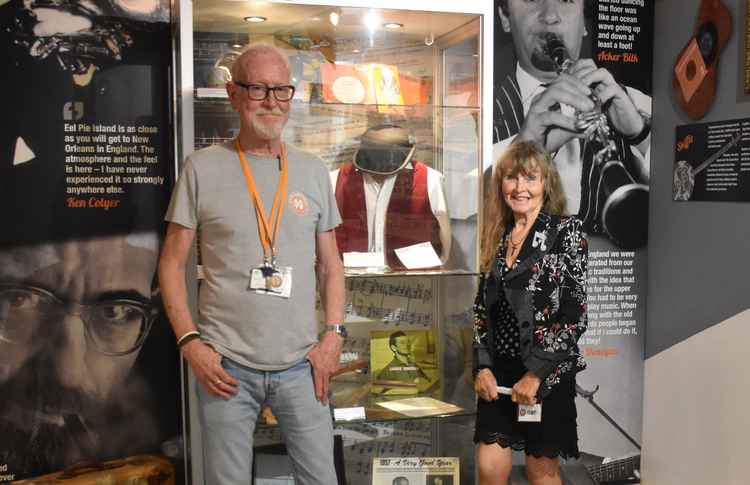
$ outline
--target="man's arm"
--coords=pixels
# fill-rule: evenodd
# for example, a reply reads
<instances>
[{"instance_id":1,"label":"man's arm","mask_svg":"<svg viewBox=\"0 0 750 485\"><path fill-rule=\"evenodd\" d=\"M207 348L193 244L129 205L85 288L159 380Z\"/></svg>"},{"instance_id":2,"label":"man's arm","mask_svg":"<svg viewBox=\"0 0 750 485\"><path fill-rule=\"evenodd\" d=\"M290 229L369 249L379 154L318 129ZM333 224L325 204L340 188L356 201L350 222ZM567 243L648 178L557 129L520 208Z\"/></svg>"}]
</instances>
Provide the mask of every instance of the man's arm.
<instances>
[{"instance_id":1,"label":"man's arm","mask_svg":"<svg viewBox=\"0 0 750 485\"><path fill-rule=\"evenodd\" d=\"M160 287L168 318L175 334L179 338L189 332L198 331L189 309L185 273L187 260L195 235L195 230L175 223L169 223L163 247L161 252L158 271ZM237 381L225 371L221 365L221 356L199 339L193 339L181 348L181 353L190 365L197 379L210 393L227 399L236 393Z\"/></svg>"},{"instance_id":2,"label":"man's arm","mask_svg":"<svg viewBox=\"0 0 750 485\"><path fill-rule=\"evenodd\" d=\"M636 167L639 171L637 174L636 181L648 184L650 180L650 167L651 141L650 126L648 126L649 133L638 145L631 145L631 149L636 161ZM626 87L626 92L643 118L650 125L652 112L652 98L648 95L636 89L630 87Z\"/></svg>"},{"instance_id":3,"label":"man's arm","mask_svg":"<svg viewBox=\"0 0 750 485\"><path fill-rule=\"evenodd\" d=\"M160 287L169 320L175 334L178 338L188 332L197 330L188 307L188 302L185 273L187 258L195 236L195 230L186 227L175 223L169 223L166 235L160 256L158 272Z\"/></svg>"},{"instance_id":4,"label":"man's arm","mask_svg":"<svg viewBox=\"0 0 750 485\"><path fill-rule=\"evenodd\" d=\"M344 268L338 252L334 230L317 233L316 242L316 252L317 256L316 271L320 296L324 311L326 324L341 324L344 320L345 291L344 286ZM323 403L327 403L330 378L338 368L343 339L336 332L327 331L321 337L319 342L312 348L307 357L313 368L316 398Z\"/></svg>"},{"instance_id":5,"label":"man's arm","mask_svg":"<svg viewBox=\"0 0 750 485\"><path fill-rule=\"evenodd\" d=\"M344 266L339 254L335 237L335 232L331 230L317 234L317 252L316 273L321 289L321 295L325 316L326 324L341 324L344 320L345 291L344 286Z\"/></svg>"}]
</instances>

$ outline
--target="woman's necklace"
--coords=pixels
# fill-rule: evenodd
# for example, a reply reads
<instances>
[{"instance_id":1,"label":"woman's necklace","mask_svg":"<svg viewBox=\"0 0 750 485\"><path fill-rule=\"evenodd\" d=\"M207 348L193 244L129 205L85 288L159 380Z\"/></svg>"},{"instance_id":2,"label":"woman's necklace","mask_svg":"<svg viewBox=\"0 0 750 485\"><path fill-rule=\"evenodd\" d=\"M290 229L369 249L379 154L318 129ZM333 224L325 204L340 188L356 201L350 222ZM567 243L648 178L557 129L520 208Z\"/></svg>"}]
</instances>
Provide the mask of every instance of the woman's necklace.
<instances>
[{"instance_id":1,"label":"woman's necklace","mask_svg":"<svg viewBox=\"0 0 750 485\"><path fill-rule=\"evenodd\" d=\"M529 234L528 228L521 229L521 239L517 242L513 240L513 231L510 231L510 234L508 236L508 243L514 252L519 250Z\"/></svg>"},{"instance_id":2,"label":"woman's necklace","mask_svg":"<svg viewBox=\"0 0 750 485\"><path fill-rule=\"evenodd\" d=\"M512 230L509 234L508 239L509 252L508 250L507 261L511 262L515 261L516 257L520 250L528 234L528 230L523 230L521 238L518 242L514 241Z\"/></svg>"},{"instance_id":3,"label":"woman's necklace","mask_svg":"<svg viewBox=\"0 0 750 485\"><path fill-rule=\"evenodd\" d=\"M512 252L517 252L515 251L519 250L525 239L525 235L522 237L520 241L516 242L513 241L513 236L512 231L509 236L509 241L508 241L511 248Z\"/></svg>"}]
</instances>

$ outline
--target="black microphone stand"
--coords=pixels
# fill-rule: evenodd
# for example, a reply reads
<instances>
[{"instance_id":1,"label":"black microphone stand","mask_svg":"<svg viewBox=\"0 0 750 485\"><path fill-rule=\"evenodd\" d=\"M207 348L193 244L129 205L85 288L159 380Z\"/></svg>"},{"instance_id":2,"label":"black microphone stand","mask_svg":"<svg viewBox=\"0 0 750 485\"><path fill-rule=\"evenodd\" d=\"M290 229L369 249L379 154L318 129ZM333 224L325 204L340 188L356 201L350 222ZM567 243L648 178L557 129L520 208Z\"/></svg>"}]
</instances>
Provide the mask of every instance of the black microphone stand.
<instances>
[{"instance_id":1,"label":"black microphone stand","mask_svg":"<svg viewBox=\"0 0 750 485\"><path fill-rule=\"evenodd\" d=\"M635 445L638 450L642 450L640 444L636 441L617 423L609 416L607 412L602 409L594 400L594 395L599 389L599 384L591 391L585 390L576 383L575 387L576 393L589 402L601 415L632 443Z\"/></svg>"}]
</instances>

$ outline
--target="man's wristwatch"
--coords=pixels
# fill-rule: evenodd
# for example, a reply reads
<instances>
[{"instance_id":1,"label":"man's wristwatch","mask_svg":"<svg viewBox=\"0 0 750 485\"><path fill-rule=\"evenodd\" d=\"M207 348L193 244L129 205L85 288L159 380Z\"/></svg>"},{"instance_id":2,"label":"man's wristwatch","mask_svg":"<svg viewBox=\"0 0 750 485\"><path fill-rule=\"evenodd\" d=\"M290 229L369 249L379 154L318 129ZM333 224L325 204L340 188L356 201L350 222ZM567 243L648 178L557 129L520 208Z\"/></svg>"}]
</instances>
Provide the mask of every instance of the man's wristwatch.
<instances>
[{"instance_id":1,"label":"man's wristwatch","mask_svg":"<svg viewBox=\"0 0 750 485\"><path fill-rule=\"evenodd\" d=\"M346 328L343 324L327 324L325 327L325 331L332 331L339 335L343 338L346 339L348 336L348 332Z\"/></svg>"}]
</instances>

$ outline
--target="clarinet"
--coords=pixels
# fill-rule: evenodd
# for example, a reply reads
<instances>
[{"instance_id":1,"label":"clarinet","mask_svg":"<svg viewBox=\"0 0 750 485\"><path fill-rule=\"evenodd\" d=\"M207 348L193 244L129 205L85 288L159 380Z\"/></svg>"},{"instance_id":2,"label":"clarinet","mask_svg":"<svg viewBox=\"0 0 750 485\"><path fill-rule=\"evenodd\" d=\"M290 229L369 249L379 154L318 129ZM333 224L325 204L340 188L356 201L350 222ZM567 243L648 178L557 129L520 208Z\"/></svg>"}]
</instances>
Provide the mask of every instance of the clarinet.
<instances>
[{"instance_id":1,"label":"clarinet","mask_svg":"<svg viewBox=\"0 0 750 485\"><path fill-rule=\"evenodd\" d=\"M591 111L575 111L575 127L583 136L585 146L592 145L594 154L590 171L581 175L588 178L589 193L585 204L579 209L579 216L582 220L587 231L598 233L604 232L620 247L630 249L642 246L647 240L648 187L635 181L617 156L617 146L606 114L598 97L592 93L590 97L595 106ZM548 33L544 35L543 51L553 61L558 75L568 71L574 62L560 37L553 33Z\"/></svg>"},{"instance_id":2,"label":"clarinet","mask_svg":"<svg viewBox=\"0 0 750 485\"><path fill-rule=\"evenodd\" d=\"M595 106L592 110L586 112L576 111L575 115L576 119L575 126L579 132L584 132L587 140L596 140L603 147L595 154L595 162L599 164L613 156L617 150L606 115L603 111L601 101L592 93L589 98L594 102ZM556 34L549 32L545 34L543 50L555 63L557 74L565 72L572 66L573 62L564 43Z\"/></svg>"}]
</instances>

